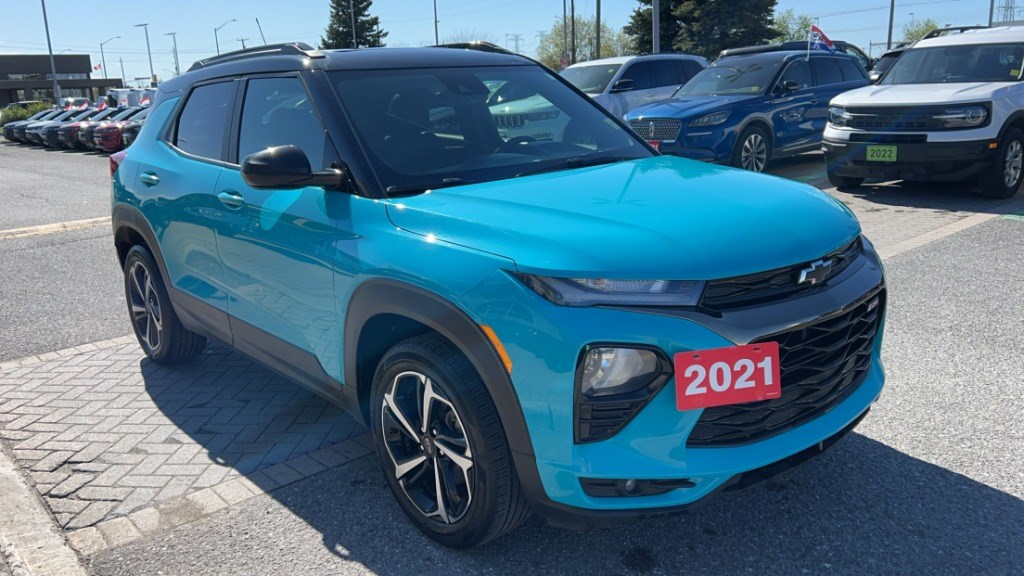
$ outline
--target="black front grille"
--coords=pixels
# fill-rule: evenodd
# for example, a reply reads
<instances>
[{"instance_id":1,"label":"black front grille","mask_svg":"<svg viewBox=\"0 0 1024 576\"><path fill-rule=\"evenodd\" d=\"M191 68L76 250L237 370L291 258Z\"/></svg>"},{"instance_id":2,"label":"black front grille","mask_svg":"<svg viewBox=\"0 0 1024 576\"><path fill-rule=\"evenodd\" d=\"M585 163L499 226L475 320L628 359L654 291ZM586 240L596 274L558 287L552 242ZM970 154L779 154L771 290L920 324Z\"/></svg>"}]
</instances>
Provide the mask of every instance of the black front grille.
<instances>
[{"instance_id":1,"label":"black front grille","mask_svg":"<svg viewBox=\"0 0 1024 576\"><path fill-rule=\"evenodd\" d=\"M865 378L871 366L871 357L885 305L885 288L879 287L854 305L827 318L757 340L759 342L775 341L779 343L782 394L779 398L755 403L706 408L686 441L688 447L716 447L740 445L764 439L786 431L817 417L840 403L854 391Z\"/></svg>"},{"instance_id":2,"label":"black front grille","mask_svg":"<svg viewBox=\"0 0 1024 576\"><path fill-rule=\"evenodd\" d=\"M667 141L669 142L677 140L681 129L681 121L672 119L638 119L629 121L630 128L643 139L650 140Z\"/></svg>"},{"instance_id":3,"label":"black front grille","mask_svg":"<svg viewBox=\"0 0 1024 576\"><path fill-rule=\"evenodd\" d=\"M842 272L862 251L861 239L857 238L852 242L833 252L822 257L821 261L831 261L831 269L824 280L815 284L799 283L800 273L812 263L806 262L791 266L748 275L710 281L707 286L701 300L701 306L707 309L721 311L772 302L822 287L830 279Z\"/></svg>"},{"instance_id":4,"label":"black front grille","mask_svg":"<svg viewBox=\"0 0 1024 576\"><path fill-rule=\"evenodd\" d=\"M942 130L946 128L941 121L935 119L933 115L941 113L943 109L885 107L881 108L847 108L846 112L850 116L845 125L850 128L866 130L901 131L921 131Z\"/></svg>"},{"instance_id":5,"label":"black front grille","mask_svg":"<svg viewBox=\"0 0 1024 576\"><path fill-rule=\"evenodd\" d=\"M883 134L861 133L850 133L850 142L857 142L881 144L900 144L923 143L927 142L927 135L923 134Z\"/></svg>"}]
</instances>

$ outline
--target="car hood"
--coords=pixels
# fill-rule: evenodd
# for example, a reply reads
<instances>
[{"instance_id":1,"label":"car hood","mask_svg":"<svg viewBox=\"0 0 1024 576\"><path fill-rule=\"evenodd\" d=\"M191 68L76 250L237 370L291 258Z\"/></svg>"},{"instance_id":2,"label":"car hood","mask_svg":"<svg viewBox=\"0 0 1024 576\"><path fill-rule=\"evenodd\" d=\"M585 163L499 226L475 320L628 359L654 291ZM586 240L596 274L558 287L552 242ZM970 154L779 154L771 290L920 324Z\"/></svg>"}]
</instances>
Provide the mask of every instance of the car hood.
<instances>
[{"instance_id":1,"label":"car hood","mask_svg":"<svg viewBox=\"0 0 1024 576\"><path fill-rule=\"evenodd\" d=\"M388 213L394 225L434 241L444 241L512 259L520 271L540 274L651 279L713 279L751 273L813 260L849 242L861 232L856 218L842 204L814 188L792 181L674 157L665 156L437 190L388 202Z\"/></svg>"},{"instance_id":2,"label":"car hood","mask_svg":"<svg viewBox=\"0 0 1024 576\"><path fill-rule=\"evenodd\" d=\"M906 106L910 105L947 104L984 101L992 99L995 91L1010 88L1012 83L979 82L975 83L913 84L893 85L875 85L844 92L832 99L831 104L839 106Z\"/></svg>"},{"instance_id":3,"label":"car hood","mask_svg":"<svg viewBox=\"0 0 1024 576\"><path fill-rule=\"evenodd\" d=\"M639 107L629 112L626 116L626 120L641 119L646 117L665 118L691 118L714 112L734 105L739 102L756 98L760 95L744 95L702 96L690 96L677 98Z\"/></svg>"}]
</instances>

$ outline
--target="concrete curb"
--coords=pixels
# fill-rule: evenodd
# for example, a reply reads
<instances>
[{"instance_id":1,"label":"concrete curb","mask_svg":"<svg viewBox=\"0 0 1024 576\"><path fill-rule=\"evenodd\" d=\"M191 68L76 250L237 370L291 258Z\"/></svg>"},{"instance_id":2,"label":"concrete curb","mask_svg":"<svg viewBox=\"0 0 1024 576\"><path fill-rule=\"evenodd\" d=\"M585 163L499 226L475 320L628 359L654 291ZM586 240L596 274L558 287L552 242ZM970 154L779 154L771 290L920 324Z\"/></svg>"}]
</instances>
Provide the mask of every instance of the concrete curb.
<instances>
[{"instance_id":1,"label":"concrete curb","mask_svg":"<svg viewBox=\"0 0 1024 576\"><path fill-rule=\"evenodd\" d=\"M128 335L107 340L88 343L77 346L51 352L0 362L0 371L13 369L75 355L85 352L92 352L105 347L126 344L137 343L137 339L132 335Z\"/></svg>"},{"instance_id":2,"label":"concrete curb","mask_svg":"<svg viewBox=\"0 0 1024 576\"><path fill-rule=\"evenodd\" d=\"M35 489L21 476L17 464L0 445L0 492L3 496L3 504L0 508L0 552L15 576L85 576L89 574L76 553L67 543L61 530L50 515Z\"/></svg>"}]
</instances>

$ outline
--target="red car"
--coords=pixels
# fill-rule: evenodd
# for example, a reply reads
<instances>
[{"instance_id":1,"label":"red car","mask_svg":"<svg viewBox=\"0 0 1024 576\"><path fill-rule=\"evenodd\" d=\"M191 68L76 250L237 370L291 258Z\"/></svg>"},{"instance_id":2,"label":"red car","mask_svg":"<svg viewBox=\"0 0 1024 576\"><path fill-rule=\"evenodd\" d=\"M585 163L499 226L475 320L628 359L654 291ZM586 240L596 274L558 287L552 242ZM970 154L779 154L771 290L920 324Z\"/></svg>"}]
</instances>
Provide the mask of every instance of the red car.
<instances>
[{"instance_id":1,"label":"red car","mask_svg":"<svg viewBox=\"0 0 1024 576\"><path fill-rule=\"evenodd\" d=\"M88 149L84 144L80 142L78 137L80 128L84 126L89 122L100 122L110 117L119 112L119 110L114 108L108 108L85 120L70 123L63 126L59 129L58 138L60 144L66 148L82 150Z\"/></svg>"},{"instance_id":2,"label":"red car","mask_svg":"<svg viewBox=\"0 0 1024 576\"><path fill-rule=\"evenodd\" d=\"M97 127L93 133L93 142L96 148L109 152L115 152L121 150L124 146L122 136L124 128L130 121L143 120L149 114L150 108L144 108L137 113L115 121L104 123Z\"/></svg>"}]
</instances>

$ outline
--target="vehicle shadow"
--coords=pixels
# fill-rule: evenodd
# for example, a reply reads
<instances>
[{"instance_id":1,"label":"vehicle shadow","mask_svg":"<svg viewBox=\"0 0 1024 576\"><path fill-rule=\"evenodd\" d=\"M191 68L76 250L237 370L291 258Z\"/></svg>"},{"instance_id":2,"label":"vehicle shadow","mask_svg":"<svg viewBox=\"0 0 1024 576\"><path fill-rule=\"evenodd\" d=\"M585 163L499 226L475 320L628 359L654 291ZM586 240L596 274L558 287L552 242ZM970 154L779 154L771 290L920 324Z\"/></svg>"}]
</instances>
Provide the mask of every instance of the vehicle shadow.
<instances>
[{"instance_id":1,"label":"vehicle shadow","mask_svg":"<svg viewBox=\"0 0 1024 576\"><path fill-rule=\"evenodd\" d=\"M810 574L1024 574L1024 500L957 473L913 457L860 434L852 433L827 453L800 468L743 492L722 496L685 515L644 520L610 528L576 532L552 527L536 517L508 537L478 550L456 552L428 541L407 521L388 490L375 456L365 456L267 493L321 536L323 547L341 562L355 562L378 574L409 574L447 564L467 573L521 574ZM212 461L247 474L337 440L323 430L344 430L348 437L366 432L351 419L316 396L219 346L212 346L195 367L165 368L141 361L146 388L159 410L206 451ZM233 521L246 521L244 509Z\"/></svg>"}]
</instances>

